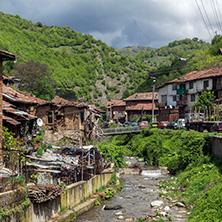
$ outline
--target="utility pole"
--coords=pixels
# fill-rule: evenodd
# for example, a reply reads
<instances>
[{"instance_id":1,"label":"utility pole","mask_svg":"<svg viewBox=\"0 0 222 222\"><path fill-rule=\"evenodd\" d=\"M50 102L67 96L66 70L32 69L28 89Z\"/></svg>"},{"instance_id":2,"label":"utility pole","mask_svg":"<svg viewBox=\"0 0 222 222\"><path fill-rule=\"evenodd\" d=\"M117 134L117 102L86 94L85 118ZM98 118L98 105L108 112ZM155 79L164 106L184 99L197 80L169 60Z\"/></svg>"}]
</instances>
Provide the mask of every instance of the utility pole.
<instances>
[{"instance_id":1,"label":"utility pole","mask_svg":"<svg viewBox=\"0 0 222 222\"><path fill-rule=\"evenodd\" d=\"M152 92L152 123L154 123L154 97L155 85L156 79L153 79Z\"/></svg>"}]
</instances>

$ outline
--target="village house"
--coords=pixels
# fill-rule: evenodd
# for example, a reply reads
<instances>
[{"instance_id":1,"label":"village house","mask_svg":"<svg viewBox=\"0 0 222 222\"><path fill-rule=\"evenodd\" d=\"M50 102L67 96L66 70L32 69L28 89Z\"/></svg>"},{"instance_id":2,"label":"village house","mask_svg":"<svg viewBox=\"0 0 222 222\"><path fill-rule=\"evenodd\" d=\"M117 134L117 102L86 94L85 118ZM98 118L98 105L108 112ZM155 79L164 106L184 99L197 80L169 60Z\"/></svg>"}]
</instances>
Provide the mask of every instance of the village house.
<instances>
[{"instance_id":1,"label":"village house","mask_svg":"<svg viewBox=\"0 0 222 222\"><path fill-rule=\"evenodd\" d=\"M35 115L42 119L42 128L45 132L45 141L49 143L54 143L60 140L67 138L74 140L76 144L80 144L80 137L82 141L85 138L94 141L97 135L98 131L98 121L101 116L90 109L88 105L82 103L71 101L66 100L57 96L50 102L45 101L41 103L36 107L36 111Z\"/></svg>"},{"instance_id":2,"label":"village house","mask_svg":"<svg viewBox=\"0 0 222 222\"><path fill-rule=\"evenodd\" d=\"M11 132L15 133L16 138L21 138L26 136L27 134L31 134L34 128L36 127L35 124L38 117L34 115L35 106L40 102L41 102L45 101L35 97L34 97L29 93L25 93L15 89L9 86L3 85L3 116L4 126L7 126Z\"/></svg>"},{"instance_id":3,"label":"village house","mask_svg":"<svg viewBox=\"0 0 222 222\"><path fill-rule=\"evenodd\" d=\"M159 103L158 102L158 92L154 92L154 97L153 99L152 96L153 92L147 92L143 93L136 93L130 96L125 99L124 100L126 104L126 108L125 109L128 117L128 121L132 121L135 117L140 117L142 120L143 115L152 115L152 108L154 111L154 115L158 114L158 109L155 104ZM152 102L154 98L154 108L152 105Z\"/></svg>"},{"instance_id":4,"label":"village house","mask_svg":"<svg viewBox=\"0 0 222 222\"><path fill-rule=\"evenodd\" d=\"M125 123L123 122L127 121L127 116L125 110L125 105L126 105L125 101L121 100L112 100L111 102L107 102L107 114L109 118L114 120L116 122Z\"/></svg>"},{"instance_id":5,"label":"village house","mask_svg":"<svg viewBox=\"0 0 222 222\"><path fill-rule=\"evenodd\" d=\"M164 114L169 113L171 109L175 113L178 109L178 118L184 118L185 114L191 110L195 102L197 102L197 97L202 93L200 92L209 90L214 92L216 99L222 98L222 67L217 67L213 68L199 71L194 71L187 74L171 81L165 83L165 84L158 88L159 97L158 106L160 110L160 118L163 118ZM164 116L165 120L169 120L169 116Z\"/></svg>"},{"instance_id":6,"label":"village house","mask_svg":"<svg viewBox=\"0 0 222 222\"><path fill-rule=\"evenodd\" d=\"M102 110L104 109L99 108L94 105L89 105L90 110L91 108L96 114L97 112L97 114L102 116L102 115L106 114L106 111Z\"/></svg>"}]
</instances>

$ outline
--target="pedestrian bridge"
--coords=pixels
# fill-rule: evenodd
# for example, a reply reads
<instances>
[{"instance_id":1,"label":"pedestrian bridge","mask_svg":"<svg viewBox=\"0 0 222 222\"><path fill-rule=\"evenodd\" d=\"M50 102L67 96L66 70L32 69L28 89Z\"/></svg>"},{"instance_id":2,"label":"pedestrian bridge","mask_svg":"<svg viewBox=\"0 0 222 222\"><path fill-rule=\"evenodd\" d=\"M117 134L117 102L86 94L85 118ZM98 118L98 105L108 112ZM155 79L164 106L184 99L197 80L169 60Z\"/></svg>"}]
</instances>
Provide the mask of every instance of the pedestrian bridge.
<instances>
[{"instance_id":1,"label":"pedestrian bridge","mask_svg":"<svg viewBox=\"0 0 222 222\"><path fill-rule=\"evenodd\" d=\"M102 129L103 135L106 136L117 135L126 134L139 133L143 130L140 127L136 126L134 127L124 127L114 128L110 128Z\"/></svg>"}]
</instances>

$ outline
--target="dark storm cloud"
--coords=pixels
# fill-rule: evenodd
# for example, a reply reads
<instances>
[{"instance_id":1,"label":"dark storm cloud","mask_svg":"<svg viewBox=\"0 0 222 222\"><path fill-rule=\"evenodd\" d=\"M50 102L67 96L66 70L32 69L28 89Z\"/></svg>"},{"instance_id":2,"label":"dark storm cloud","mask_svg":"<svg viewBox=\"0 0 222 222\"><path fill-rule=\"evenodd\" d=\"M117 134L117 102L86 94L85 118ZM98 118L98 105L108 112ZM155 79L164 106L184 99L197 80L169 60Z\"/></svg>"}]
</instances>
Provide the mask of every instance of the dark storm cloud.
<instances>
[{"instance_id":1,"label":"dark storm cloud","mask_svg":"<svg viewBox=\"0 0 222 222\"><path fill-rule=\"evenodd\" d=\"M26 19L36 22L40 21L44 24L49 25L63 26L66 25L78 32L92 34L96 39L100 39L105 42L110 46L121 48L125 46L134 45L159 47L177 39L191 38L196 37L208 41L210 38L199 13L197 6L193 0L116 0L29 0L0 0L0 10L5 13L16 15L17 14ZM209 1L204 0L206 8L210 9ZM213 17L212 12L208 11L210 19Z\"/></svg>"}]
</instances>

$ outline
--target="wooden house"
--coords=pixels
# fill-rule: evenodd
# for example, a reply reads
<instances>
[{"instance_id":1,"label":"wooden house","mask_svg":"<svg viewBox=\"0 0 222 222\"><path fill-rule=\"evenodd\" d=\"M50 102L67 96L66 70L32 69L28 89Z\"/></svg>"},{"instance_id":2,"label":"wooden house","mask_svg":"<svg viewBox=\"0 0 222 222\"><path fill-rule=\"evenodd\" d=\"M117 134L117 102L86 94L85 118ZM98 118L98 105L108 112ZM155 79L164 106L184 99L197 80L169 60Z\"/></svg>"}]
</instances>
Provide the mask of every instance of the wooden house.
<instances>
[{"instance_id":1,"label":"wooden house","mask_svg":"<svg viewBox=\"0 0 222 222\"><path fill-rule=\"evenodd\" d=\"M114 120L115 122L119 122L123 123L128 120L127 119L127 118L125 110L126 108L126 102L122 100L112 100L112 101L107 103L107 110L108 116L109 118Z\"/></svg>"},{"instance_id":2,"label":"wooden house","mask_svg":"<svg viewBox=\"0 0 222 222\"><path fill-rule=\"evenodd\" d=\"M98 119L100 116L91 110L88 105L82 103L71 101L66 100L57 96L50 102L43 102L38 105L36 109L36 115L41 118L43 123L42 127L45 132L45 138L46 142L50 143L54 143L58 141L63 139L68 138L75 141L74 143L79 144L81 139L85 138L87 139L94 140L96 136L97 132L97 127Z\"/></svg>"},{"instance_id":3,"label":"wooden house","mask_svg":"<svg viewBox=\"0 0 222 222\"><path fill-rule=\"evenodd\" d=\"M126 104L126 110L128 118L128 121L132 121L134 117L141 117L144 115L152 115L152 109L154 109L154 114L158 114L158 110L155 105L156 104L158 103L158 92L154 92L154 97L153 99L152 96L152 92L147 92L145 93L136 93L130 96L125 99L124 100ZM152 102L154 98L154 106L153 108L152 106Z\"/></svg>"}]
</instances>

